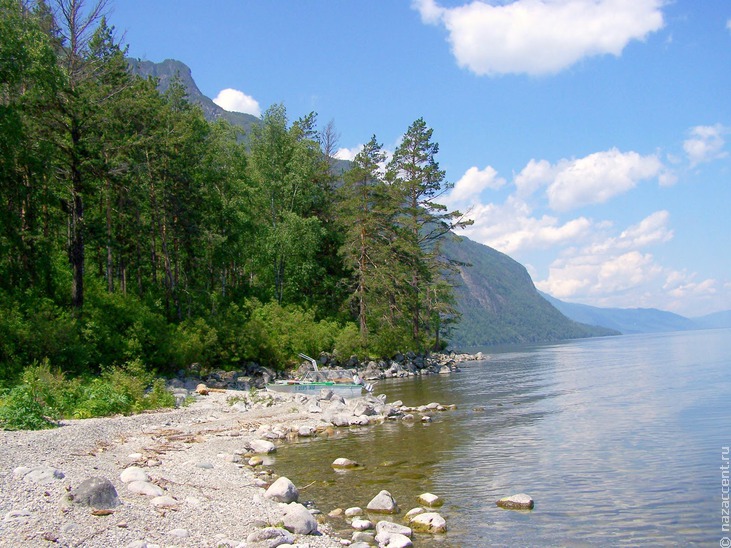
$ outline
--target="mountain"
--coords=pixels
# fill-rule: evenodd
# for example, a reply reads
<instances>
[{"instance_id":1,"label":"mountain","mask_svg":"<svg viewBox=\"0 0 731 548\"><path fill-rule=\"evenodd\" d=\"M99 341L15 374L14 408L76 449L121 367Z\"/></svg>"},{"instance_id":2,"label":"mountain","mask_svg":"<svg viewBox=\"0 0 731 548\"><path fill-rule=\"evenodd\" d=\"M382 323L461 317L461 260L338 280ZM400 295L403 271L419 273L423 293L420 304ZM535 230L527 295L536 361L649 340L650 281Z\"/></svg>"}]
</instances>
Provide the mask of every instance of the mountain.
<instances>
[{"instance_id":1,"label":"mountain","mask_svg":"<svg viewBox=\"0 0 731 548\"><path fill-rule=\"evenodd\" d=\"M468 264L458 268L457 307L463 317L449 337L453 347L470 347L503 344L545 342L568 339L620 334L612 329L581 324L566 317L538 293L525 267L504 254L461 236L444 245L444 253L449 259Z\"/></svg>"},{"instance_id":2,"label":"mountain","mask_svg":"<svg viewBox=\"0 0 731 548\"><path fill-rule=\"evenodd\" d=\"M731 328L731 310L728 310L714 313L700 317L696 317L692 318L693 322L703 329L724 328Z\"/></svg>"},{"instance_id":3,"label":"mountain","mask_svg":"<svg viewBox=\"0 0 731 548\"><path fill-rule=\"evenodd\" d=\"M563 302L544 293L540 293L544 298L567 317L579 322L614 329L624 334L676 331L698 329L699 325L691 319L669 312L656 309L633 308L629 309L613 308L603 308L580 304Z\"/></svg>"},{"instance_id":4,"label":"mountain","mask_svg":"<svg viewBox=\"0 0 731 548\"><path fill-rule=\"evenodd\" d=\"M130 59L128 61L131 73L145 78L152 77L158 79L158 88L161 92L165 92L174 78L178 77L186 90L190 102L200 105L207 120L212 121L223 119L243 129L244 133L248 133L252 125L260 123L260 119L250 114L227 111L217 105L200 91L192 77L191 69L180 61L168 59L160 63Z\"/></svg>"}]
</instances>

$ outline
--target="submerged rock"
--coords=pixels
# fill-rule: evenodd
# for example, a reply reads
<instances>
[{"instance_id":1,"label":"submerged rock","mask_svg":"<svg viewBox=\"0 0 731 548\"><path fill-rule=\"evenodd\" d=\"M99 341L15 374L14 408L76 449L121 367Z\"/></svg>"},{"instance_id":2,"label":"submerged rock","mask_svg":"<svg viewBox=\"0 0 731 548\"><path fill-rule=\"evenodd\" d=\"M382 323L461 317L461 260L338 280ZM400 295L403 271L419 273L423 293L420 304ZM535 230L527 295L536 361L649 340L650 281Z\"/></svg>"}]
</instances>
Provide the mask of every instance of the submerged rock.
<instances>
[{"instance_id":1,"label":"submerged rock","mask_svg":"<svg viewBox=\"0 0 731 548\"><path fill-rule=\"evenodd\" d=\"M347 458L336 458L331 465L334 469L349 469L360 468L363 466L357 462Z\"/></svg>"}]
</instances>

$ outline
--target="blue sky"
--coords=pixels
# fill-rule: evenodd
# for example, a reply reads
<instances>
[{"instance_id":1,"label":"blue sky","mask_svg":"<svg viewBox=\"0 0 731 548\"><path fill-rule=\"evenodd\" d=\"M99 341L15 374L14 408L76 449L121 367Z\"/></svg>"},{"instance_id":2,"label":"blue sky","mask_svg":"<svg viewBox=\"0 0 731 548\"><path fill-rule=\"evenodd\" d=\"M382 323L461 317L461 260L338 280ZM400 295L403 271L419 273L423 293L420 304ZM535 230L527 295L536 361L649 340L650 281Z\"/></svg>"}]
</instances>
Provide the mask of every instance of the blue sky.
<instances>
[{"instance_id":1,"label":"blue sky","mask_svg":"<svg viewBox=\"0 0 731 548\"><path fill-rule=\"evenodd\" d=\"M731 308L731 67L731 2L724 0L487 0L468 2L452 0L325 1L169 0L115 0L109 18L132 57L158 62L171 57L187 63L201 91L229 110L242 110L259 115L273 104L284 103L292 120L315 110L322 126L332 119L339 134L340 157L349 158L374 134L391 152L412 121L423 116L441 149L437 158L454 188L442 201L454 209L468 210L476 223L462 234L506 253L527 267L537 287L563 300L607 307L653 307L693 316Z\"/></svg>"}]
</instances>

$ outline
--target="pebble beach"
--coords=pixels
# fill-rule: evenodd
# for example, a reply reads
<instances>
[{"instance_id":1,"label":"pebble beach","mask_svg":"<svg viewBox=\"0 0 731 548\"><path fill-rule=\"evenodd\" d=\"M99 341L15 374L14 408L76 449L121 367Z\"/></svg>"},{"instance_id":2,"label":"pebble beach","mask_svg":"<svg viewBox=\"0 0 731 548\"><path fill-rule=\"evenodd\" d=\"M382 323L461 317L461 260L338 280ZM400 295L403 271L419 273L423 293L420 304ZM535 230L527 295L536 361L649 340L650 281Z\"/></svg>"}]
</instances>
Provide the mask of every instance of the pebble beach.
<instances>
[{"instance_id":1,"label":"pebble beach","mask_svg":"<svg viewBox=\"0 0 731 548\"><path fill-rule=\"evenodd\" d=\"M300 409L285 397L266 406L244 405L243 395L231 390L208 393L186 407L142 415L65 421L55 430L0 432L0 546L181 547L267 546L275 543L248 539L271 525L280 524L287 505L266 498L260 468L249 465L247 461L251 441L272 436L266 432L289 432L309 425L313 430L322 425L317 415ZM95 477L108 479L118 494L119 504L108 511L74 503L69 495L84 481ZM301 535L291 534L290 544L318 548L342 546L339 540L329 536L327 524L320 524L315 534ZM141 469L148 478L147 483L158 488L148 494L133 492L121 478L124 471L131 468ZM242 399L234 406L228 400L232 398Z\"/></svg>"}]
</instances>

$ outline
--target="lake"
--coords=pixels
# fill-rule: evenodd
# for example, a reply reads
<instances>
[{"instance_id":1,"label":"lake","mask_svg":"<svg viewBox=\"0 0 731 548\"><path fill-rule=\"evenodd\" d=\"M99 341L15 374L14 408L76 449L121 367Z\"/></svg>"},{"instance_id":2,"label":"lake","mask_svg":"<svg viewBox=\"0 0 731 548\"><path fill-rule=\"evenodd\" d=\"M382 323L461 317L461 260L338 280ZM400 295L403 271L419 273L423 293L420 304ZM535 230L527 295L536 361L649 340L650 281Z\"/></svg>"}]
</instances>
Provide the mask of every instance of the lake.
<instances>
[{"instance_id":1,"label":"lake","mask_svg":"<svg viewBox=\"0 0 731 548\"><path fill-rule=\"evenodd\" d=\"M458 405L457 410L436 413L431 424L394 422L364 428L338 429L330 440L299 441L279 448L273 469L302 488L300 500L313 500L324 514L337 507L364 506L383 488L393 493L403 513L417 505L416 496L427 491L439 495L446 502L439 512L446 518L449 531L444 535L415 537L415 547L642 545L647 546L716 546L730 534L722 532L722 467L731 443L731 330L707 330L601 338L504 349L484 349L487 360L466 363L459 374L380 381L374 391L413 406L435 402ZM532 496L536 503L533 511L509 511L494 506L497 498L523 492ZM361 471L335 472L329 465L337 457L347 457L366 465ZM333 526L347 532L347 524L333 520Z\"/></svg>"}]
</instances>

